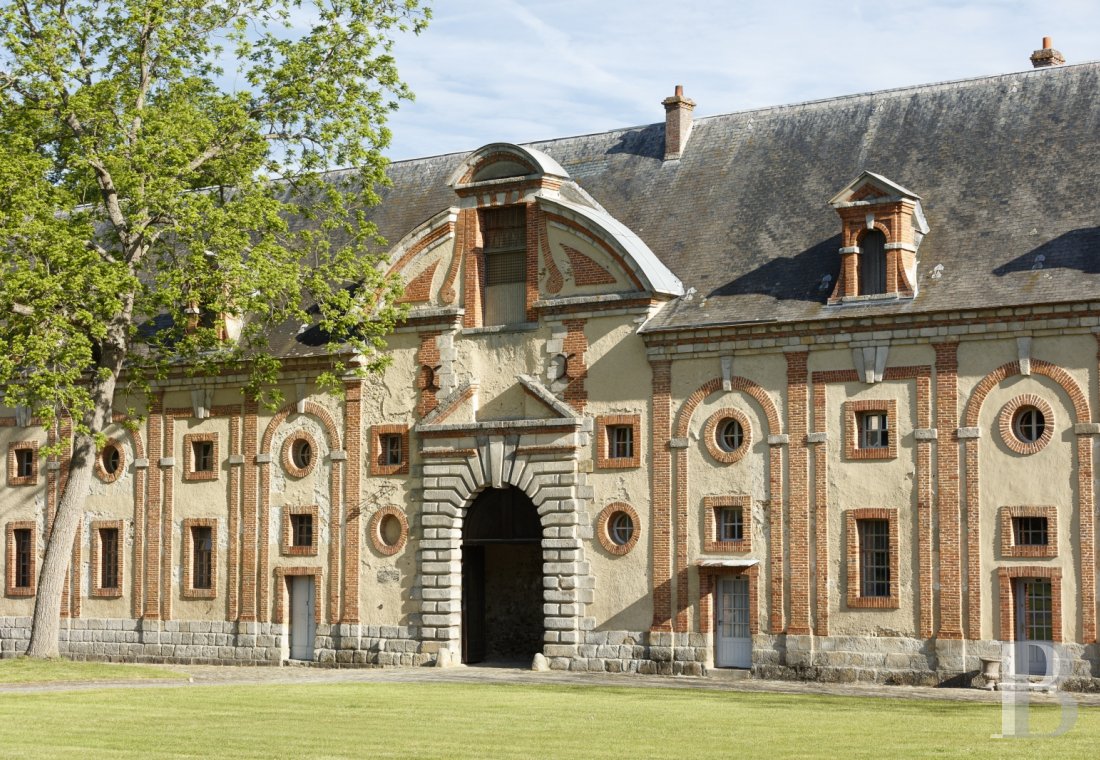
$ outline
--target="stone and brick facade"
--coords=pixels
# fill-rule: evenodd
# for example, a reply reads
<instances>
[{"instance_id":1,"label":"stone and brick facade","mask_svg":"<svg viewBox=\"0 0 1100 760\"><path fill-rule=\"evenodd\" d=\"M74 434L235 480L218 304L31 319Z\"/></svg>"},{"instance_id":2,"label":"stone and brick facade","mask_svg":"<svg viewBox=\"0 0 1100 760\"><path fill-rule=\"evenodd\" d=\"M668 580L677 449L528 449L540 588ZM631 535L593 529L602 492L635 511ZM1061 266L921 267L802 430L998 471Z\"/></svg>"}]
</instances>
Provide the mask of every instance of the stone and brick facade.
<instances>
[{"instance_id":1,"label":"stone and brick facade","mask_svg":"<svg viewBox=\"0 0 1100 760\"><path fill-rule=\"evenodd\" d=\"M667 124L521 146L497 143L466 154L397 163L375 220L392 244L389 266L407 282L408 319L389 337L390 364L377 378L347 378L341 396L317 388L316 376L332 363L298 350L294 333L272 338L285 349L283 408L269 411L240 395L240 378L227 373L194 387L182 377L159 384L137 424L116 416L84 512L63 610L63 650L76 657L277 664L293 657L338 665L445 665L477 660L502 608L533 617L542 640L529 648L555 669L695 675L730 666L769 676L902 683L963 683L1001 646L1044 630L1071 653L1073 678L1083 685L1100 675L1097 635L1094 448L1100 432L1100 210L1080 186L1097 173L1100 64L1085 64L699 119L682 91L665 101ZM38 458L38 447L72 429L42 430L27 414L0 410L0 447L9 458L0 511L5 527L6 594L0 602L0 654L24 648L44 539L68 471L66 457ZM114 532L118 586L104 587L103 545ZM1029 629L1035 608L1049 598L1049 616ZM511 206L507 228L486 226Z\"/></svg>"}]
</instances>

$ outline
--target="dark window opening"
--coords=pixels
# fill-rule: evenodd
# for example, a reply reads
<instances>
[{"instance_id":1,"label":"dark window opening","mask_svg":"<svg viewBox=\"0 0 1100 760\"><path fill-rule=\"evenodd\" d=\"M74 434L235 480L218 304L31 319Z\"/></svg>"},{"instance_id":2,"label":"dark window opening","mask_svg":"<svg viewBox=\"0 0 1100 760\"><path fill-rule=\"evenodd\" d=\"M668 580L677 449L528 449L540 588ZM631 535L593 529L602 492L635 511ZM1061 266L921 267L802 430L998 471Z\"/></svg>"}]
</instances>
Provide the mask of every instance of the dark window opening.
<instances>
[{"instance_id":1,"label":"dark window opening","mask_svg":"<svg viewBox=\"0 0 1100 760\"><path fill-rule=\"evenodd\" d=\"M633 458L633 427L629 425L612 425L607 427L608 449L608 456L612 459L629 459Z\"/></svg>"},{"instance_id":2,"label":"dark window opening","mask_svg":"<svg viewBox=\"0 0 1100 760\"><path fill-rule=\"evenodd\" d=\"M883 412L860 413L858 417L859 435L859 448L868 449L881 449L889 447L888 415Z\"/></svg>"},{"instance_id":3,"label":"dark window opening","mask_svg":"<svg viewBox=\"0 0 1100 760\"><path fill-rule=\"evenodd\" d=\"M859 539L860 584L860 596L865 597L890 597L890 549L889 520L857 520Z\"/></svg>"},{"instance_id":4,"label":"dark window opening","mask_svg":"<svg viewBox=\"0 0 1100 760\"><path fill-rule=\"evenodd\" d=\"M742 541L744 536L743 511L740 507L721 508L718 517L718 541Z\"/></svg>"},{"instance_id":5,"label":"dark window opening","mask_svg":"<svg viewBox=\"0 0 1100 760\"><path fill-rule=\"evenodd\" d=\"M299 547L311 547L313 543L313 518L311 514L295 514L290 516L292 539L292 546Z\"/></svg>"},{"instance_id":6,"label":"dark window opening","mask_svg":"<svg viewBox=\"0 0 1100 760\"><path fill-rule=\"evenodd\" d=\"M214 470L214 443L211 441L192 441L193 465L193 471L198 472L210 472Z\"/></svg>"},{"instance_id":7,"label":"dark window opening","mask_svg":"<svg viewBox=\"0 0 1100 760\"><path fill-rule=\"evenodd\" d=\"M34 474L34 461L35 451L32 449L19 449L15 451L16 465L16 475L21 478L31 478Z\"/></svg>"},{"instance_id":8,"label":"dark window opening","mask_svg":"<svg viewBox=\"0 0 1100 760\"><path fill-rule=\"evenodd\" d=\"M887 267L886 263L885 236L881 231L872 230L865 233L860 242L860 294L865 295L886 293L886 278Z\"/></svg>"},{"instance_id":9,"label":"dark window opening","mask_svg":"<svg viewBox=\"0 0 1100 760\"><path fill-rule=\"evenodd\" d=\"M1048 518L1039 516L1023 516L1021 517L1013 517L1012 522L1014 543L1018 546L1046 546L1048 542Z\"/></svg>"},{"instance_id":10,"label":"dark window opening","mask_svg":"<svg viewBox=\"0 0 1100 760\"><path fill-rule=\"evenodd\" d=\"M212 528L208 526L192 526L192 588L206 590L213 588L213 563Z\"/></svg>"},{"instance_id":11,"label":"dark window opening","mask_svg":"<svg viewBox=\"0 0 1100 760\"><path fill-rule=\"evenodd\" d=\"M100 555L100 589L117 589L119 585L119 532L117 528L100 528L99 533Z\"/></svg>"},{"instance_id":12,"label":"dark window opening","mask_svg":"<svg viewBox=\"0 0 1100 760\"><path fill-rule=\"evenodd\" d=\"M385 466L398 466L402 464L403 456L402 436L398 434L385 434L380 436L380 446L381 450L380 455L381 464Z\"/></svg>"},{"instance_id":13,"label":"dark window opening","mask_svg":"<svg viewBox=\"0 0 1100 760\"><path fill-rule=\"evenodd\" d=\"M32 543L32 533L30 529L15 529L13 533L14 553L14 587L27 590L33 586L32 568L33 566Z\"/></svg>"}]
</instances>

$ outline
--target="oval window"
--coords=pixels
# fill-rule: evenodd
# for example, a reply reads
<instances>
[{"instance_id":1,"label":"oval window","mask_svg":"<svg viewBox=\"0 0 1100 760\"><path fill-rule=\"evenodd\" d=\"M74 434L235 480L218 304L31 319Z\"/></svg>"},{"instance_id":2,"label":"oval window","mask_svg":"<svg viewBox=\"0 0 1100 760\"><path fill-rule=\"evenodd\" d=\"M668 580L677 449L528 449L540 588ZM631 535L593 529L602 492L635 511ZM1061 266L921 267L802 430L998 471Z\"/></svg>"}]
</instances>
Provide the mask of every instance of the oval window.
<instances>
[{"instance_id":1,"label":"oval window","mask_svg":"<svg viewBox=\"0 0 1100 760\"><path fill-rule=\"evenodd\" d=\"M733 418L729 418L722 422L717 429L717 444L724 451L729 452L733 452L739 449L742 445L744 441L744 430L739 420Z\"/></svg>"},{"instance_id":2,"label":"oval window","mask_svg":"<svg viewBox=\"0 0 1100 760\"><path fill-rule=\"evenodd\" d=\"M1013 432L1017 439L1024 443L1031 444L1038 442L1045 432L1046 419L1042 411L1034 406L1023 406L1016 413L1013 419Z\"/></svg>"},{"instance_id":3,"label":"oval window","mask_svg":"<svg viewBox=\"0 0 1100 760\"><path fill-rule=\"evenodd\" d=\"M608 522L608 529L609 537L613 543L619 546L624 546L629 543L634 533L635 528L633 518L625 512L620 511L613 514Z\"/></svg>"},{"instance_id":4,"label":"oval window","mask_svg":"<svg viewBox=\"0 0 1100 760\"><path fill-rule=\"evenodd\" d=\"M113 475L117 473L121 466L121 452L117 445L111 444L106 447L101 454L103 470L109 475Z\"/></svg>"},{"instance_id":5,"label":"oval window","mask_svg":"<svg viewBox=\"0 0 1100 760\"><path fill-rule=\"evenodd\" d=\"M295 466L300 469L304 469L308 468L312 461L313 456L311 443L305 439L300 439L295 442L292 451L292 460Z\"/></svg>"},{"instance_id":6,"label":"oval window","mask_svg":"<svg viewBox=\"0 0 1100 760\"><path fill-rule=\"evenodd\" d=\"M394 514L387 514L381 520L378 531L381 542L388 547L395 547L401 542L402 534L402 526L400 521Z\"/></svg>"}]
</instances>

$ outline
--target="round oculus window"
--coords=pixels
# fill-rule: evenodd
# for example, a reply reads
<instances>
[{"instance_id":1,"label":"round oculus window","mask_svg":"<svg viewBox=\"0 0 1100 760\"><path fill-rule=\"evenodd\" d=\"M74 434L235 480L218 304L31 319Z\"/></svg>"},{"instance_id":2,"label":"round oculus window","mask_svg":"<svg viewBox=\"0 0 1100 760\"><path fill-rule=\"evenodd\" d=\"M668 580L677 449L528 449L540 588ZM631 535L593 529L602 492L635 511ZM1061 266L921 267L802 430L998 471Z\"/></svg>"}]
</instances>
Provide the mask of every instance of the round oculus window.
<instances>
[{"instance_id":1,"label":"round oculus window","mask_svg":"<svg viewBox=\"0 0 1100 760\"><path fill-rule=\"evenodd\" d=\"M111 444L103 449L101 456L103 469L109 475L113 475L117 474L121 466L121 452L117 445Z\"/></svg>"},{"instance_id":2,"label":"round oculus window","mask_svg":"<svg viewBox=\"0 0 1100 760\"><path fill-rule=\"evenodd\" d=\"M294 465L300 469L307 469L312 462L313 458L313 450L311 442L306 439L302 438L295 441L293 445L291 454Z\"/></svg>"},{"instance_id":3,"label":"round oculus window","mask_svg":"<svg viewBox=\"0 0 1100 760\"><path fill-rule=\"evenodd\" d=\"M740 421L734 418L729 418L720 423L717 427L716 432L716 442L720 449L726 452L734 452L742 447L744 440L744 429Z\"/></svg>"},{"instance_id":4,"label":"round oculus window","mask_svg":"<svg viewBox=\"0 0 1100 760\"><path fill-rule=\"evenodd\" d=\"M386 546L391 548L397 546L400 542L402 538L402 526L400 521L394 514L386 514L381 519L378 530L380 541Z\"/></svg>"},{"instance_id":5,"label":"round oculus window","mask_svg":"<svg viewBox=\"0 0 1100 760\"><path fill-rule=\"evenodd\" d=\"M1046 428L1046 417L1038 407L1027 405L1018 409L1013 417L1012 426L1013 433L1017 439L1026 444L1033 444L1041 439Z\"/></svg>"},{"instance_id":6,"label":"round oculus window","mask_svg":"<svg viewBox=\"0 0 1100 760\"><path fill-rule=\"evenodd\" d=\"M635 527L633 518L628 513L620 511L613 514L608 522L608 532L610 540L617 546L624 546L629 543L634 534Z\"/></svg>"}]
</instances>

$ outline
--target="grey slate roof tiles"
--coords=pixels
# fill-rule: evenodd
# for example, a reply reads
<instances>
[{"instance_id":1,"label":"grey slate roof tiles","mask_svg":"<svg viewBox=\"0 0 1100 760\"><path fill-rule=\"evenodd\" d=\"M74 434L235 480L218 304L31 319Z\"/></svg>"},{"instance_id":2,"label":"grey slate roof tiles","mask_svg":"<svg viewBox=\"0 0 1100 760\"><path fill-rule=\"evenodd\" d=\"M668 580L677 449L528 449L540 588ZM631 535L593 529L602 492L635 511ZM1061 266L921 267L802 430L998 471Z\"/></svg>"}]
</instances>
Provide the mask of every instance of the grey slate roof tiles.
<instances>
[{"instance_id":1,"label":"grey slate roof tiles","mask_svg":"<svg viewBox=\"0 0 1100 760\"><path fill-rule=\"evenodd\" d=\"M1100 299L1100 63L1086 63L948 83L926 85L697 119L681 160L663 162L664 123L530 144L554 158L612 215L635 232L695 295L670 302L646 329L750 321L794 321ZM875 172L921 196L930 229L919 250L917 298L871 305L827 306L826 301L839 270L840 221L828 200L863 170ZM390 169L393 184L372 216L391 245L420 223L455 201L445 182L465 153L393 163Z\"/></svg>"}]
</instances>

